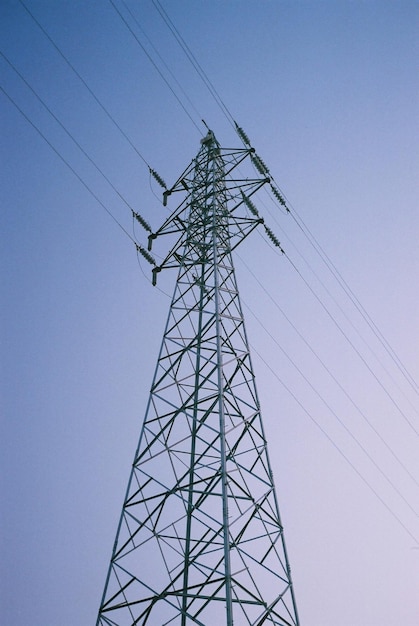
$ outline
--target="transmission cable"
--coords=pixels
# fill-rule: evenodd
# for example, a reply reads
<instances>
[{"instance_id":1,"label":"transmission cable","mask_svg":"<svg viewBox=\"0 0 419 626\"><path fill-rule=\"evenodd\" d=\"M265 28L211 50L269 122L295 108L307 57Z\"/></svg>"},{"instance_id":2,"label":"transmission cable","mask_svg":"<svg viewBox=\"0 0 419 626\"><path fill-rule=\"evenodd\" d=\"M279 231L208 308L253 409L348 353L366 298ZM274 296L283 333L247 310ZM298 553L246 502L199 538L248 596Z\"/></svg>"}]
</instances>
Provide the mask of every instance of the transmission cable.
<instances>
[{"instance_id":1,"label":"transmission cable","mask_svg":"<svg viewBox=\"0 0 419 626\"><path fill-rule=\"evenodd\" d=\"M292 208L292 217L321 258L355 307L360 313L365 321L403 375L408 382L418 394L419 387L416 382L391 346L348 285L339 272L336 267L319 244L295 209L290 203L288 203ZM233 126L237 126L232 115L226 106L219 94L187 44L162 6L159 0L152 0L153 4L189 60L197 73L229 121L233 122ZM280 189L273 176L271 176L276 185Z\"/></svg>"},{"instance_id":2,"label":"transmission cable","mask_svg":"<svg viewBox=\"0 0 419 626\"><path fill-rule=\"evenodd\" d=\"M307 260L304 255L290 237L280 225L276 217L262 201L263 205L276 223L284 236L290 243L302 259L309 270L314 276L351 327L368 349L395 386L404 397L416 414L419 415L419 411L402 388L392 373L388 369L380 359L373 348L368 341L350 318L344 309L339 303L320 277ZM383 342L378 338L376 333L374 333L381 343Z\"/></svg>"},{"instance_id":3,"label":"transmission cable","mask_svg":"<svg viewBox=\"0 0 419 626\"><path fill-rule=\"evenodd\" d=\"M7 98L42 138L59 158L70 170L74 175L91 195L101 206L111 218L125 234L137 247L138 244L131 235L94 192L65 158L54 146L46 136L42 132L39 128L20 107L12 97L11 97L0 84L0 89Z\"/></svg>"},{"instance_id":4,"label":"transmission cable","mask_svg":"<svg viewBox=\"0 0 419 626\"><path fill-rule=\"evenodd\" d=\"M266 166L262 163L266 172L274 183L283 196L280 204L284 203L287 210L296 224L341 288L385 350L410 386L411 386L417 395L419 388L413 377L408 371L394 350L378 328L361 303L344 279L338 270L292 205ZM327 289L324 284L304 258L300 251L299 253L316 277L364 342L367 343L362 337L359 332ZM236 125L236 130L245 145L251 146L250 141L244 131ZM385 367L381 364L383 368L406 398L407 397L398 385L391 374L387 371ZM379 360L370 346L369 347L375 357ZM417 413L416 408L411 405L415 411ZM255 170L259 169L255 166ZM272 213L267 209L270 214Z\"/></svg>"},{"instance_id":5,"label":"transmission cable","mask_svg":"<svg viewBox=\"0 0 419 626\"><path fill-rule=\"evenodd\" d=\"M134 144L115 119L102 103L77 70L68 59L61 50L48 33L25 4L23 0L19 0L20 3L29 15L52 45L68 66L83 84L90 94L106 115L119 131L134 150L138 156L150 170L152 169L150 165Z\"/></svg>"},{"instance_id":6,"label":"transmission cable","mask_svg":"<svg viewBox=\"0 0 419 626\"><path fill-rule=\"evenodd\" d=\"M259 318L247 304L245 304L246 307L266 333L304 380L346 432L362 451L374 466L390 485L393 489L418 518L419 514L401 492L388 475L377 463L365 447L346 425L343 421L332 408L325 399L309 380L295 362L288 354L272 334L266 327ZM419 482L415 481L418 486L419 486Z\"/></svg>"},{"instance_id":7,"label":"transmission cable","mask_svg":"<svg viewBox=\"0 0 419 626\"><path fill-rule=\"evenodd\" d=\"M88 160L107 182L128 208L132 211L133 216L138 213L136 212L125 198L118 190L106 175L99 167L70 132L48 106L10 60L4 54L0 49L0 54L3 58L26 85L37 99L58 124L61 128L72 141L75 144ZM151 229L142 217L141 224L146 231L151 232Z\"/></svg>"},{"instance_id":8,"label":"transmission cable","mask_svg":"<svg viewBox=\"0 0 419 626\"><path fill-rule=\"evenodd\" d=\"M413 377L402 362L392 347L386 339L361 303L334 264L314 236L310 231L299 214L293 209L294 214L292 217L325 264L366 322L391 358L415 392L419 393L419 386Z\"/></svg>"},{"instance_id":9,"label":"transmission cable","mask_svg":"<svg viewBox=\"0 0 419 626\"><path fill-rule=\"evenodd\" d=\"M399 406L390 393L383 384L365 359L333 316L321 299L301 273L295 264L290 258L288 254L283 251L289 262L305 284L343 336L364 364L395 407L410 427L419 438L419 433L406 415ZM378 361L378 359L371 347L370 349ZM391 376L384 366L381 364L385 371ZM414 411L417 413L416 408L411 405ZM344 314L347 320L347 316ZM304 260L304 257L301 255Z\"/></svg>"},{"instance_id":10,"label":"transmission cable","mask_svg":"<svg viewBox=\"0 0 419 626\"><path fill-rule=\"evenodd\" d=\"M413 474L409 470L392 448L385 440L373 424L330 370L314 349L305 338L292 321L254 273L252 270L240 255L236 253L242 264L246 267L247 271L251 274L260 287L292 328L328 374L368 425L397 462L405 471L415 484L419 486L419 483Z\"/></svg>"},{"instance_id":11,"label":"transmission cable","mask_svg":"<svg viewBox=\"0 0 419 626\"><path fill-rule=\"evenodd\" d=\"M293 220L327 268L363 319L408 383L417 395L419 392L419 385L403 363L397 354L373 320L348 284L343 277L336 266L327 254L321 245L317 240L295 208L286 196L272 176L272 180L287 200L287 205L292 209L289 212Z\"/></svg>"},{"instance_id":12,"label":"transmission cable","mask_svg":"<svg viewBox=\"0 0 419 626\"><path fill-rule=\"evenodd\" d=\"M304 277L290 257L285 252L285 257L318 302L331 320L353 349L368 370L387 396L414 433L419 437L419 433L415 427L399 406L365 359L333 316L317 294Z\"/></svg>"},{"instance_id":13,"label":"transmission cable","mask_svg":"<svg viewBox=\"0 0 419 626\"><path fill-rule=\"evenodd\" d=\"M397 514L390 508L379 494L341 449L334 441L327 432L317 421L309 411L305 407L291 390L278 375L275 371L260 354L252 344L251 349L256 353L263 363L289 394L300 407L307 416L316 426L329 441L336 450L342 456L352 469L367 486L381 503L413 540L419 546L419 541L411 531L407 527Z\"/></svg>"},{"instance_id":14,"label":"transmission cable","mask_svg":"<svg viewBox=\"0 0 419 626\"><path fill-rule=\"evenodd\" d=\"M22 5L32 18L37 24L41 29L60 54L64 59L70 67L76 74L86 87L98 103L108 116L114 123L127 140L147 166L151 169L149 165L142 155L138 151L120 127L112 117L106 110L82 78L71 64L66 58L43 28L25 5L22 0L19 0ZM196 61L197 66L194 65L195 69L204 81L206 85L219 105L223 110L229 120L233 120L233 119L230 113L217 92L208 78L200 65ZM112 0L109 1L120 16L147 56L161 76L176 98L192 122L198 130L200 132L200 130L179 99L152 59L127 23L125 19L117 8ZM47 142L57 154L66 164L73 172L82 183L88 190L124 231L128 236L132 239L129 234L116 219L84 182L80 177L75 171L55 149L52 145L39 130L29 119L22 111L18 106L18 109L24 116L34 127L41 135ZM172 23L174 29L185 46L184 51L189 50L189 55L187 55L192 64L195 58L188 47L185 43ZM162 11L165 15L171 24L171 21L158 1L153 0L153 3L163 18ZM389 395L383 386L356 349L354 348L369 370L373 374L376 379L386 392L388 396ZM419 434L414 428L410 422L403 413L402 414L416 433ZM345 335L350 344L354 347L353 345ZM15 102L11 100L15 106L17 106ZM180 41L177 39L180 45L181 45ZM296 267L294 266L298 273L299 273ZM202 73L200 75L199 69ZM395 404L394 400L391 401ZM114 189L113 185L110 183ZM317 300L319 298L316 296ZM321 303L323 307L325 306ZM118 195L120 195L118 191ZM288 256L288 260L290 260Z\"/></svg>"}]
</instances>

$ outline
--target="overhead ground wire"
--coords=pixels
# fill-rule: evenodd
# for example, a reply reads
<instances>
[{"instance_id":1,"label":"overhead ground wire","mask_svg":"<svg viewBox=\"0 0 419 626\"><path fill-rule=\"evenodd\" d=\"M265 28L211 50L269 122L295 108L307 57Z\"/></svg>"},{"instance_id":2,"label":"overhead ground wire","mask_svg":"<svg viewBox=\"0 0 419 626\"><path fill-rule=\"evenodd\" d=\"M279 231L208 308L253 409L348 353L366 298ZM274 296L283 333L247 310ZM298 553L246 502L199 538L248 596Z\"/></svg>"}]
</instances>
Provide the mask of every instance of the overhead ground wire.
<instances>
[{"instance_id":1,"label":"overhead ground wire","mask_svg":"<svg viewBox=\"0 0 419 626\"><path fill-rule=\"evenodd\" d=\"M167 26L199 76L231 125L234 127L234 120L232 115L208 76L199 63L191 50L158 0L152 0L153 4Z\"/></svg>"},{"instance_id":2,"label":"overhead ground wire","mask_svg":"<svg viewBox=\"0 0 419 626\"><path fill-rule=\"evenodd\" d=\"M179 104L186 114L201 136L203 135L202 129L197 125L195 121L192 117L187 109L178 96L175 91L151 56L143 45L138 37L125 18L115 4L113 0L109 0L110 3L140 47L160 76L172 93Z\"/></svg>"},{"instance_id":3,"label":"overhead ground wire","mask_svg":"<svg viewBox=\"0 0 419 626\"><path fill-rule=\"evenodd\" d=\"M153 43L141 26L140 22L136 17L133 12L124 0L122 0L123 6L124 4L126 10L130 15L141 32L143 36L144 36L162 64L173 80L176 84L191 107L195 112L198 118L201 119L201 115L190 98L187 93L178 80L173 72L169 67Z\"/></svg>"}]
</instances>

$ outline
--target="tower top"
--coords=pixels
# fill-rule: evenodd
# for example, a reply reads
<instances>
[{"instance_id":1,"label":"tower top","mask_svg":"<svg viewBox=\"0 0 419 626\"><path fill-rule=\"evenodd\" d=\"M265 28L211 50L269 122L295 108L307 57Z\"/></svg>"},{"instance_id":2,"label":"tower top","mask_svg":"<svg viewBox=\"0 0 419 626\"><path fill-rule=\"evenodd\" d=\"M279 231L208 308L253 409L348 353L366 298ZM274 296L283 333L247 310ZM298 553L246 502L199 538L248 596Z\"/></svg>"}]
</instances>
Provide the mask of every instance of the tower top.
<instances>
[{"instance_id":1,"label":"tower top","mask_svg":"<svg viewBox=\"0 0 419 626\"><path fill-rule=\"evenodd\" d=\"M201 140L201 144L204 145L208 145L208 146L212 143L216 141L215 136L212 130L209 129L207 135L203 138Z\"/></svg>"}]
</instances>

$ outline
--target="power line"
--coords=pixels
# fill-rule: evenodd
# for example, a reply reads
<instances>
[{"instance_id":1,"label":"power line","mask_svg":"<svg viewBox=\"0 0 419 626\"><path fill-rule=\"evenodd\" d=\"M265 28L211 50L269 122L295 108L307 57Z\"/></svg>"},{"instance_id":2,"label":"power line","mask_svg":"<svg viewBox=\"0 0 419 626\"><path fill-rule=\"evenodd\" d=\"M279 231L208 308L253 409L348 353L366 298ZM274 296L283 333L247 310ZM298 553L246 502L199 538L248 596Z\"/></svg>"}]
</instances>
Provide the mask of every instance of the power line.
<instances>
[{"instance_id":1,"label":"power line","mask_svg":"<svg viewBox=\"0 0 419 626\"><path fill-rule=\"evenodd\" d=\"M125 230L106 208L103 204L97 197L90 189L82 180L75 171L55 149L45 137L39 130L27 117L11 98L10 98L7 93L6 95L24 116L41 135L44 139L56 153L66 164L88 190L102 206L121 227L124 231L127 235L128 234ZM79 77L85 85L87 88L87 85L74 68L65 58L63 54L59 51L57 47L41 26L39 24L35 18L33 18L38 25L43 31L54 46L60 53L66 61L68 64ZM143 157L140 155L131 142L130 141L131 144L139 155L147 165L151 170L151 168L150 167ZM20 0L21 3L31 16L32 18L33 16L32 15L22 1L23 0ZM121 129L112 118L111 118L125 137L129 140L126 136ZM90 92L98 103L100 104L96 97L90 89L88 88ZM117 12L119 12L116 8L112 0L110 0L111 3L114 7ZM196 128L198 128L194 122L193 122ZM156 6L155 2L152 3ZM108 179L107 179L110 184L112 185ZM418 434L416 430L415 429L416 434ZM158 2L157 4L159 4L161 8L161 6ZM104 107L101 104L102 108ZM105 112L107 111L104 108ZM3 88L2 91L4 91ZM191 121L193 121L191 118ZM189 115L187 116L190 117ZM167 80L166 83L167 84Z\"/></svg>"},{"instance_id":2,"label":"power line","mask_svg":"<svg viewBox=\"0 0 419 626\"><path fill-rule=\"evenodd\" d=\"M408 528L400 518L383 499L374 488L362 474L334 441L327 432L317 421L296 396L261 355L253 345L251 347L268 369L301 408L306 415L315 425L329 441L331 444L344 459L358 476L376 497L392 516L405 531L415 542L417 544L419 544L418 540L412 532Z\"/></svg>"},{"instance_id":3,"label":"power line","mask_svg":"<svg viewBox=\"0 0 419 626\"><path fill-rule=\"evenodd\" d=\"M372 346L357 327L331 292L327 287L322 279L314 269L297 246L281 227L276 218L264 203L266 209L273 218L281 231L297 252L313 275L339 310L342 315L368 349L384 371L407 401L415 413L419 415L418 411L393 375L379 358ZM382 345L382 342L375 332L374 334L379 340Z\"/></svg>"},{"instance_id":4,"label":"power line","mask_svg":"<svg viewBox=\"0 0 419 626\"><path fill-rule=\"evenodd\" d=\"M238 257L247 270L253 277L261 288L288 323L294 330L310 351L339 388L368 425L393 457L417 486L419 486L419 482L406 466L404 462L400 458L382 436L373 424L330 370L314 349L297 328L290 318L286 314L282 308L260 281L252 270L239 254Z\"/></svg>"},{"instance_id":5,"label":"power line","mask_svg":"<svg viewBox=\"0 0 419 626\"><path fill-rule=\"evenodd\" d=\"M133 215L136 214L138 217L138 212L135 212L133 208L121 193L117 189L106 175L99 167L70 132L48 106L15 66L6 56L1 50L0 54L3 58L31 91L36 98L59 125L66 134L107 182L128 208L132 211ZM142 224L144 229L150 232L151 228L147 228L144 224L145 220L138 220Z\"/></svg>"},{"instance_id":6,"label":"power line","mask_svg":"<svg viewBox=\"0 0 419 626\"><path fill-rule=\"evenodd\" d=\"M289 212L293 220L339 285L375 336L403 376L408 383L417 395L419 392L419 386L397 354L361 303L341 274L335 265L308 227L291 202L287 198L287 205L291 210ZM286 199L286 196L272 176L272 179ZM323 286L322 281L316 276Z\"/></svg>"},{"instance_id":7,"label":"power line","mask_svg":"<svg viewBox=\"0 0 419 626\"><path fill-rule=\"evenodd\" d=\"M246 303L246 307L273 342L280 350L312 390L323 403L329 411L351 438L363 452L369 460L385 479L399 496L416 516L419 517L419 515L410 503L400 491L385 471L381 469L381 468L369 452L332 408L320 393L308 379L292 358L288 354L272 334L261 321L251 308Z\"/></svg>"},{"instance_id":8,"label":"power line","mask_svg":"<svg viewBox=\"0 0 419 626\"><path fill-rule=\"evenodd\" d=\"M290 259L289 255L286 255L291 264L305 284L316 298L331 319L352 348L357 354L362 361L400 413L417 435L419 434L404 412L401 409L384 385L379 379L367 362L344 331L308 282ZM345 318L357 334L366 345L384 370L411 406L413 410L417 413L417 409L413 405L402 389L399 386L392 375L383 364L367 341L360 333L353 323L313 269L303 255L289 237L284 233L286 237L292 244L311 271L323 287L329 296L339 309ZM418 484L416 480L409 471L405 468L416 484ZM277 224L276 216L273 216ZM271 216L272 214L268 209Z\"/></svg>"},{"instance_id":9,"label":"power line","mask_svg":"<svg viewBox=\"0 0 419 626\"><path fill-rule=\"evenodd\" d=\"M59 158L70 170L79 181L118 226L133 243L138 247L137 243L131 235L93 191L72 166L54 146L38 127L26 114L11 96L10 96L0 84L0 88L3 93L25 119L42 138Z\"/></svg>"},{"instance_id":10,"label":"power line","mask_svg":"<svg viewBox=\"0 0 419 626\"><path fill-rule=\"evenodd\" d=\"M341 327L317 294L304 277L290 257L285 253L286 258L304 283L310 291L337 328L353 349L370 373L379 385L413 432L419 437L419 433L415 427L399 406L387 389L385 387L368 363L345 332Z\"/></svg>"},{"instance_id":11,"label":"power line","mask_svg":"<svg viewBox=\"0 0 419 626\"><path fill-rule=\"evenodd\" d=\"M131 140L111 114L105 107L77 70L68 59L61 50L48 33L25 4L23 0L19 0L20 3L45 36L68 66L83 84L93 98L102 110L123 136L146 166L151 170L151 166L150 165Z\"/></svg>"},{"instance_id":12,"label":"power line","mask_svg":"<svg viewBox=\"0 0 419 626\"><path fill-rule=\"evenodd\" d=\"M419 386L400 359L392 347L386 339L361 303L325 251L308 228L299 214L298 214L294 208L292 216L294 220L306 237L311 245L315 250L351 301L391 358L415 392L419 393Z\"/></svg>"},{"instance_id":13,"label":"power line","mask_svg":"<svg viewBox=\"0 0 419 626\"><path fill-rule=\"evenodd\" d=\"M321 258L346 294L384 348L407 381L417 394L419 388L416 382L386 339L353 292L333 263L316 240L293 206L292 217ZM170 18L158 0L152 0L153 4L167 26L199 76L229 121L235 124L234 119L224 102L212 83ZM359 333L350 321L350 323L359 335ZM390 377L394 380L390 373L385 370ZM273 176L272 179L280 190ZM345 316L347 315L342 311ZM416 411L415 407L412 408Z\"/></svg>"}]
</instances>

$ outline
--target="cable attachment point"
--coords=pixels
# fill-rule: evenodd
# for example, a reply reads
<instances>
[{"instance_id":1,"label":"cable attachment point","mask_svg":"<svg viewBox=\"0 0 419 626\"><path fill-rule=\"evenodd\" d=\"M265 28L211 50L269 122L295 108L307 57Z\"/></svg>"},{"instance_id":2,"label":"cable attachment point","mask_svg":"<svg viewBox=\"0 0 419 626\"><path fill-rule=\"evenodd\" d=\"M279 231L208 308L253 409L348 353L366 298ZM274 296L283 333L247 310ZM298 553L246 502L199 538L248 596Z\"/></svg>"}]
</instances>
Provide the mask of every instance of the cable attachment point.
<instances>
[{"instance_id":1,"label":"cable attachment point","mask_svg":"<svg viewBox=\"0 0 419 626\"><path fill-rule=\"evenodd\" d=\"M146 231L151 233L152 231L151 227L149 225L141 215L132 210L133 216L142 226Z\"/></svg>"},{"instance_id":2,"label":"cable attachment point","mask_svg":"<svg viewBox=\"0 0 419 626\"><path fill-rule=\"evenodd\" d=\"M165 182L161 177L155 170L150 167L149 168L150 174L152 175L162 188L167 189L167 186Z\"/></svg>"},{"instance_id":3,"label":"cable attachment point","mask_svg":"<svg viewBox=\"0 0 419 626\"><path fill-rule=\"evenodd\" d=\"M284 254L284 251L281 246L279 241L276 237L274 233L272 232L270 228L265 225L264 226L265 230L268 236L276 247L278 247L283 254Z\"/></svg>"},{"instance_id":4,"label":"cable attachment point","mask_svg":"<svg viewBox=\"0 0 419 626\"><path fill-rule=\"evenodd\" d=\"M156 286L157 280L157 272L158 274L161 270L161 267L155 266L152 271L152 285L155 286Z\"/></svg>"},{"instance_id":5,"label":"cable attachment point","mask_svg":"<svg viewBox=\"0 0 419 626\"><path fill-rule=\"evenodd\" d=\"M167 207L167 199L170 194L171 196L172 190L168 190L166 189L163 193L163 206Z\"/></svg>"},{"instance_id":6,"label":"cable attachment point","mask_svg":"<svg viewBox=\"0 0 419 626\"><path fill-rule=\"evenodd\" d=\"M237 122L234 122L235 124L236 131L239 136L242 140L247 146L251 147L250 141L247 135L244 130L240 127L238 126Z\"/></svg>"},{"instance_id":7,"label":"cable attachment point","mask_svg":"<svg viewBox=\"0 0 419 626\"><path fill-rule=\"evenodd\" d=\"M139 252L150 264L155 266L156 264L155 260L150 253L141 246L139 244L135 244L136 246L137 252Z\"/></svg>"},{"instance_id":8,"label":"cable attachment point","mask_svg":"<svg viewBox=\"0 0 419 626\"><path fill-rule=\"evenodd\" d=\"M152 244L153 240L157 238L157 235L153 233L151 233L148 237L148 251L151 251L152 247Z\"/></svg>"}]
</instances>

